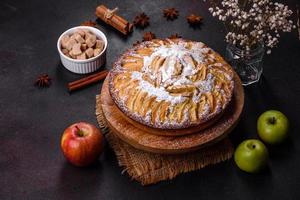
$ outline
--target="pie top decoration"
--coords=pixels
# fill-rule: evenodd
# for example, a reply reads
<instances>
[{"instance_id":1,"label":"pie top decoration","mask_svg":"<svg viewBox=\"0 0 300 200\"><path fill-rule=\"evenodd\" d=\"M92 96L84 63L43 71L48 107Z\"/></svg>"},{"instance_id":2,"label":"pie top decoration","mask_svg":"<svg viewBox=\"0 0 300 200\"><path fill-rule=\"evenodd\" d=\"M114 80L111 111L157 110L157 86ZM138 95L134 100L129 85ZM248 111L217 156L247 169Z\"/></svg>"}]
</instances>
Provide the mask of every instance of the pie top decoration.
<instances>
[{"instance_id":1,"label":"pie top decoration","mask_svg":"<svg viewBox=\"0 0 300 200\"><path fill-rule=\"evenodd\" d=\"M136 27L144 28L148 26L149 24L149 20L150 18L144 13L140 13L142 14L137 15L134 20L133 23Z\"/></svg>"},{"instance_id":2,"label":"pie top decoration","mask_svg":"<svg viewBox=\"0 0 300 200\"><path fill-rule=\"evenodd\" d=\"M164 17L168 19L168 20L172 20L176 19L179 15L179 11L174 8L168 8L163 10Z\"/></svg>"},{"instance_id":3,"label":"pie top decoration","mask_svg":"<svg viewBox=\"0 0 300 200\"><path fill-rule=\"evenodd\" d=\"M234 85L232 68L226 63L222 57L204 44L200 42L189 41L181 39L165 40L155 39L151 41L143 42L124 53L115 63L109 78L109 85L110 93L114 102L123 113L132 119L138 122L151 127L165 129L178 129L185 128L202 124L222 113L229 103L232 97Z\"/></svg>"}]
</instances>

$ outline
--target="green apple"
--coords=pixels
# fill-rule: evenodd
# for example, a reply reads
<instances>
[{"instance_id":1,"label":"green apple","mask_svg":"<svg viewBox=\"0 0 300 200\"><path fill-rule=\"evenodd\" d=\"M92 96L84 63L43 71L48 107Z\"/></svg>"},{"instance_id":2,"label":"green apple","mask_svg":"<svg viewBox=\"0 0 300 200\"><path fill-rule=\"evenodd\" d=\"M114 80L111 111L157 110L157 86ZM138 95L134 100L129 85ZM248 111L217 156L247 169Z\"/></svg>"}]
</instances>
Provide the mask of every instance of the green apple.
<instances>
[{"instance_id":1,"label":"green apple","mask_svg":"<svg viewBox=\"0 0 300 200\"><path fill-rule=\"evenodd\" d=\"M236 164L240 169L249 173L256 173L263 169L267 164L268 162L268 151L266 147L261 141L254 139L250 139L244 141L240 144L239 145L235 151L234 155L234 159Z\"/></svg>"},{"instance_id":2,"label":"green apple","mask_svg":"<svg viewBox=\"0 0 300 200\"><path fill-rule=\"evenodd\" d=\"M260 115L257 122L257 130L260 137L263 141L269 144L278 144L284 141L288 134L289 124L289 122L287 118L282 112L274 110L269 110Z\"/></svg>"}]
</instances>

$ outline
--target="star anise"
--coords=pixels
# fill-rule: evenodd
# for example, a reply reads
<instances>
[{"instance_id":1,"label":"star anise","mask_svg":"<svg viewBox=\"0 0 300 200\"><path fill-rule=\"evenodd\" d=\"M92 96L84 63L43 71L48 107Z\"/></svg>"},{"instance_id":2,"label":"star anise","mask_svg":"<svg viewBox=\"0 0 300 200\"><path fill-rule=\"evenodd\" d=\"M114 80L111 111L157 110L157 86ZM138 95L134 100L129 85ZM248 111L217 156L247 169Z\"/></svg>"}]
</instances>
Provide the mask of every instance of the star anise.
<instances>
[{"instance_id":1,"label":"star anise","mask_svg":"<svg viewBox=\"0 0 300 200\"><path fill-rule=\"evenodd\" d=\"M137 15L134 20L133 23L136 27L143 28L144 28L149 25L149 20L150 18L144 13L140 13L142 14Z\"/></svg>"},{"instance_id":2,"label":"star anise","mask_svg":"<svg viewBox=\"0 0 300 200\"><path fill-rule=\"evenodd\" d=\"M83 26L87 26L94 27L96 26L96 22L94 22L90 20L88 21L86 21L80 24Z\"/></svg>"},{"instance_id":3,"label":"star anise","mask_svg":"<svg viewBox=\"0 0 300 200\"><path fill-rule=\"evenodd\" d=\"M177 10L174 8L166 8L168 9L164 9L163 12L164 17L168 19L166 20L173 20L177 18L179 14L178 10Z\"/></svg>"},{"instance_id":4,"label":"star anise","mask_svg":"<svg viewBox=\"0 0 300 200\"><path fill-rule=\"evenodd\" d=\"M140 44L141 43L138 39L137 41L133 43L133 46L136 46Z\"/></svg>"},{"instance_id":5,"label":"star anise","mask_svg":"<svg viewBox=\"0 0 300 200\"><path fill-rule=\"evenodd\" d=\"M177 34L173 34L168 37L170 39L174 39L183 38L181 36L176 33Z\"/></svg>"},{"instance_id":6,"label":"star anise","mask_svg":"<svg viewBox=\"0 0 300 200\"><path fill-rule=\"evenodd\" d=\"M35 86L42 87L49 87L51 84L51 79L47 74L43 74L39 76L36 80L34 84Z\"/></svg>"},{"instance_id":7,"label":"star anise","mask_svg":"<svg viewBox=\"0 0 300 200\"><path fill-rule=\"evenodd\" d=\"M190 25L196 26L194 25L199 25L201 22L203 18L201 16L193 14L192 14L188 16L187 19L187 20Z\"/></svg>"},{"instance_id":8,"label":"star anise","mask_svg":"<svg viewBox=\"0 0 300 200\"><path fill-rule=\"evenodd\" d=\"M143 36L143 41L149 41L156 38L155 34L151 32L145 32Z\"/></svg>"}]
</instances>

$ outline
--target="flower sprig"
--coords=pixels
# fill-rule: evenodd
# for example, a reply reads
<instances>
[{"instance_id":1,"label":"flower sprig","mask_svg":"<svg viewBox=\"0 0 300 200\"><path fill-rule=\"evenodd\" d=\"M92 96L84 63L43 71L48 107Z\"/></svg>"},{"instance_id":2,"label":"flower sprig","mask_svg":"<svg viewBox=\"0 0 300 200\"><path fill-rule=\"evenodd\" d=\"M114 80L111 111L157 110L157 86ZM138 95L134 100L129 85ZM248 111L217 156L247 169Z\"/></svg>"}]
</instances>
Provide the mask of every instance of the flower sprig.
<instances>
[{"instance_id":1,"label":"flower sprig","mask_svg":"<svg viewBox=\"0 0 300 200\"><path fill-rule=\"evenodd\" d=\"M234 45L236 45L248 51L252 48L256 46L259 42L263 42L268 49L267 53L271 53L270 49L274 47L278 44L281 32L290 32L294 28L293 21L289 19L293 13L286 5L268 0L224 0L220 2L216 0L209 0L211 6L209 9L213 16L217 18L224 23L227 31L225 38L226 41Z\"/></svg>"}]
</instances>

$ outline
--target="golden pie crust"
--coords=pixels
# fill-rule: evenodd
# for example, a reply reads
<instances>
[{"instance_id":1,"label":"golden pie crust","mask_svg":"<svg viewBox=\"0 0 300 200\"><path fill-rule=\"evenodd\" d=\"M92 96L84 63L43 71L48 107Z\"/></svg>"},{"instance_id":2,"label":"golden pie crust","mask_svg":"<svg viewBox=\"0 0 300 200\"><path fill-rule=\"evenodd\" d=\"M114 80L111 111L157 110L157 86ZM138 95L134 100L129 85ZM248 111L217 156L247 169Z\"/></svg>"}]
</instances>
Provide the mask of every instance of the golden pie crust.
<instances>
[{"instance_id":1,"label":"golden pie crust","mask_svg":"<svg viewBox=\"0 0 300 200\"><path fill-rule=\"evenodd\" d=\"M123 113L130 118L140 123L154 128L165 129L179 129L186 128L203 124L222 114L231 100L233 93L234 83L233 78L234 74L232 69L228 63L218 54L201 42L190 41L181 39L164 39L166 40L155 39L155 40L144 42L126 51L115 63L109 77L109 91L114 102Z\"/></svg>"}]
</instances>

